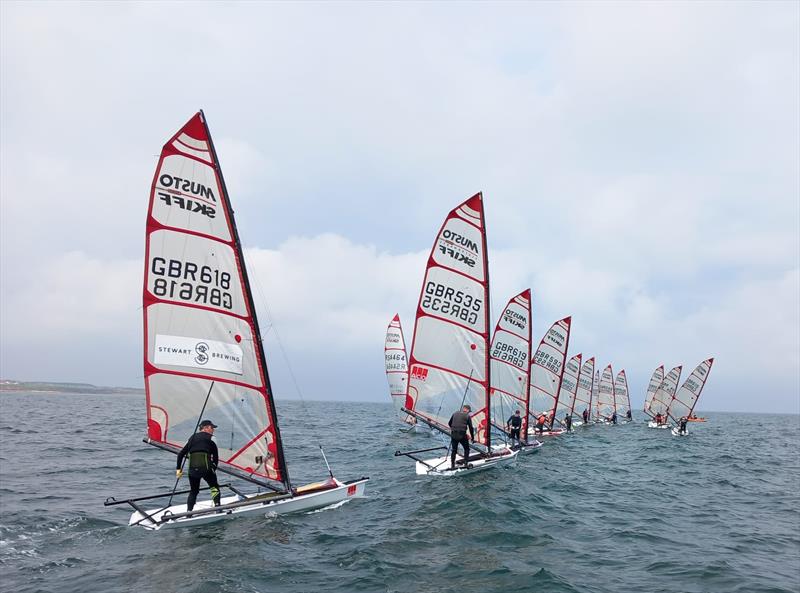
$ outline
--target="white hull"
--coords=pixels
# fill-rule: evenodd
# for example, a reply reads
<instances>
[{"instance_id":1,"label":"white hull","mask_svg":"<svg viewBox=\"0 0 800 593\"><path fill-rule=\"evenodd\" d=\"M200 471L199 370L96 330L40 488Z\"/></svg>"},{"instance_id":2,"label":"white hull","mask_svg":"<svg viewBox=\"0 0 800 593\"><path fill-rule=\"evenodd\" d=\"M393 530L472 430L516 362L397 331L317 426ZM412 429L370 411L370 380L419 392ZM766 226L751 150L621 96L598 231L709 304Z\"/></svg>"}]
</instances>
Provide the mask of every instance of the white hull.
<instances>
[{"instance_id":1,"label":"white hull","mask_svg":"<svg viewBox=\"0 0 800 593\"><path fill-rule=\"evenodd\" d=\"M525 444L517 445L516 444L509 447L505 445L496 445L492 447L493 451L500 452L507 448L511 448L513 451L517 451L522 455L526 455L537 452L542 447L543 443L535 439Z\"/></svg>"},{"instance_id":2,"label":"white hull","mask_svg":"<svg viewBox=\"0 0 800 593\"><path fill-rule=\"evenodd\" d=\"M402 432L410 434L414 434L428 436L432 436L433 432L429 427L418 424L413 425L405 425L401 430Z\"/></svg>"},{"instance_id":3,"label":"white hull","mask_svg":"<svg viewBox=\"0 0 800 593\"><path fill-rule=\"evenodd\" d=\"M450 455L427 460L423 463L418 461L416 463L416 474L421 475L452 476L473 473L499 466L509 465L515 462L519 451L512 451L505 449L508 453L494 457L477 459L470 462L467 467L457 464L464 459L460 454L456 456L457 465L456 469L450 470Z\"/></svg>"},{"instance_id":4,"label":"white hull","mask_svg":"<svg viewBox=\"0 0 800 593\"><path fill-rule=\"evenodd\" d=\"M672 435L675 436L687 436L689 435L688 428L684 433L680 433L679 428L674 426L671 430Z\"/></svg>"},{"instance_id":5,"label":"white hull","mask_svg":"<svg viewBox=\"0 0 800 593\"><path fill-rule=\"evenodd\" d=\"M153 518L153 522L137 511L131 515L129 526L137 525L149 530L155 530L204 524L245 515L253 515L268 516L313 510L325 507L354 498L363 497L367 478L346 484L338 481L338 487L295 496L278 500L260 499L248 504L230 509L224 509L216 513L183 517L159 523L167 514L176 515L187 512L186 504L173 505L165 509L157 509L145 511ZM264 495L253 494L245 497L235 496L223 497L220 502L222 506L257 498ZM193 510L195 512L213 508L211 500L197 502Z\"/></svg>"},{"instance_id":6,"label":"white hull","mask_svg":"<svg viewBox=\"0 0 800 593\"><path fill-rule=\"evenodd\" d=\"M649 427L647 428L658 429L668 429L672 426L668 423L658 424L654 421L649 421L647 425Z\"/></svg>"},{"instance_id":7,"label":"white hull","mask_svg":"<svg viewBox=\"0 0 800 593\"><path fill-rule=\"evenodd\" d=\"M557 428L550 430L545 430L541 432L535 429L531 432L528 434L536 438L549 437L553 437L563 435L567 431L562 428Z\"/></svg>"}]
</instances>

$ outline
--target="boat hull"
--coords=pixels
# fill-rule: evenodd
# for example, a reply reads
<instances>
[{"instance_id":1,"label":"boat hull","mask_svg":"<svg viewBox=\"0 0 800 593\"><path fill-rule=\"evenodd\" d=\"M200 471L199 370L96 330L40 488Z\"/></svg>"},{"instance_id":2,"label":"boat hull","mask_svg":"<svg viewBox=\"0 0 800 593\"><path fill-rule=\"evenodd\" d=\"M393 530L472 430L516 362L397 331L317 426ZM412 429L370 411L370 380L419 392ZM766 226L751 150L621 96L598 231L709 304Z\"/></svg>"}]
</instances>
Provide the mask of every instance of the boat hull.
<instances>
[{"instance_id":1,"label":"boat hull","mask_svg":"<svg viewBox=\"0 0 800 593\"><path fill-rule=\"evenodd\" d=\"M566 429L560 428L556 428L551 430L545 430L541 432L535 430L531 433L528 434L536 438L549 437L555 437L560 436L566 433Z\"/></svg>"},{"instance_id":2,"label":"boat hull","mask_svg":"<svg viewBox=\"0 0 800 593\"><path fill-rule=\"evenodd\" d=\"M456 456L457 465L455 469L450 470L450 456L445 456L416 462L416 471L417 475L439 476L453 476L479 472L495 467L509 465L515 462L519 451L513 451L506 449L507 453L493 455L492 457L476 459L469 462L466 467L457 464L464 459L460 454Z\"/></svg>"},{"instance_id":3,"label":"boat hull","mask_svg":"<svg viewBox=\"0 0 800 593\"><path fill-rule=\"evenodd\" d=\"M368 477L346 483L338 482L339 486L335 488L302 494L289 498L274 500L255 494L244 497L238 496L223 497L220 502L222 506L234 503L243 503L250 499L255 499L252 504L247 504L215 513L197 515L162 521L168 515L178 515L187 512L186 504L174 505L167 508L147 511L152 521L138 511L133 513L128 526L140 526L151 531L206 524L246 515L270 516L318 509L355 498L364 497L365 487ZM214 508L210 499L196 503L193 512L201 512L205 509Z\"/></svg>"},{"instance_id":4,"label":"boat hull","mask_svg":"<svg viewBox=\"0 0 800 593\"><path fill-rule=\"evenodd\" d=\"M658 429L667 429L671 428L671 424L665 423L659 424L654 421L649 421L647 425L649 427L647 428Z\"/></svg>"},{"instance_id":5,"label":"boat hull","mask_svg":"<svg viewBox=\"0 0 800 593\"><path fill-rule=\"evenodd\" d=\"M671 430L671 434L674 436L688 436L689 434L688 430L686 430L683 434L679 431L678 427L673 427Z\"/></svg>"}]
</instances>

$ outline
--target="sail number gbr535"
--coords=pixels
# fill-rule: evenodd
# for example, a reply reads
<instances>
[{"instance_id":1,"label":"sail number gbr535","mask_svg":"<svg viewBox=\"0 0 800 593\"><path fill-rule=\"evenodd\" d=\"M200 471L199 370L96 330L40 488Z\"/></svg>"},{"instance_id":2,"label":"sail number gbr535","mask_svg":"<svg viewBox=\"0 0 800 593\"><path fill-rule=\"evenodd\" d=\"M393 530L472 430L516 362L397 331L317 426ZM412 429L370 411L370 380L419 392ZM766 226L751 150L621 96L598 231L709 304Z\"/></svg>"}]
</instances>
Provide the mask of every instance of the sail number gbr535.
<instances>
[{"instance_id":1,"label":"sail number gbr535","mask_svg":"<svg viewBox=\"0 0 800 593\"><path fill-rule=\"evenodd\" d=\"M421 307L437 313L444 316L448 316L475 326L482 307L482 300L474 298L473 296L440 284L434 281L428 281L425 286L423 299L421 303Z\"/></svg>"},{"instance_id":2,"label":"sail number gbr535","mask_svg":"<svg viewBox=\"0 0 800 593\"><path fill-rule=\"evenodd\" d=\"M232 297L229 291L231 284L231 274L206 265L200 266L192 262L160 257L153 257L150 272L154 275L152 293L158 297L173 300L177 299L198 304L219 307L229 310L233 308Z\"/></svg>"}]
</instances>

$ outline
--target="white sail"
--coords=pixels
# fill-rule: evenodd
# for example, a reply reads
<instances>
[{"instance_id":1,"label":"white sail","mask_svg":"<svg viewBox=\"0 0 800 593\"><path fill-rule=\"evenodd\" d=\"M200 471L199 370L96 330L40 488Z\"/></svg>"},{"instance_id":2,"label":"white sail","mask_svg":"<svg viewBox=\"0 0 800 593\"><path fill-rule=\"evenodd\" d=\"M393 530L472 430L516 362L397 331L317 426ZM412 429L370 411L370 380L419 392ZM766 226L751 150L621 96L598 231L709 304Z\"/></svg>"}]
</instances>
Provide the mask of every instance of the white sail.
<instances>
[{"instance_id":1,"label":"white sail","mask_svg":"<svg viewBox=\"0 0 800 593\"><path fill-rule=\"evenodd\" d=\"M511 299L498 320L495 330L490 351L491 373L491 416L495 425L504 429L506 421L517 410L521 411L522 423L521 434L524 440L527 434L527 412L528 408L531 346L531 294L528 288Z\"/></svg>"},{"instance_id":2,"label":"white sail","mask_svg":"<svg viewBox=\"0 0 800 593\"><path fill-rule=\"evenodd\" d=\"M179 450L196 429L201 411L218 425L216 434L221 466L237 469L252 475L289 484L264 356L241 249L229 201L206 121L200 111L164 145L152 184L147 221L143 306L144 320L144 369L147 409L148 435L151 443Z\"/></svg>"},{"instance_id":3,"label":"white sail","mask_svg":"<svg viewBox=\"0 0 800 593\"><path fill-rule=\"evenodd\" d=\"M531 421L535 423L538 416L544 413L548 424L552 427L556 410L561 382L565 366L566 354L568 347L571 322L571 317L567 317L554 323L541 340L532 361L531 368L530 413Z\"/></svg>"},{"instance_id":4,"label":"white sail","mask_svg":"<svg viewBox=\"0 0 800 593\"><path fill-rule=\"evenodd\" d=\"M407 357L403 333L399 315L395 315L387 328L385 343L385 368L390 394L393 404L401 419L408 424L414 424L413 417L401 411L403 407L412 408L411 402L406 402L408 373Z\"/></svg>"},{"instance_id":5,"label":"white sail","mask_svg":"<svg viewBox=\"0 0 800 593\"><path fill-rule=\"evenodd\" d=\"M666 419L666 415L668 408L677 389L682 369L682 366L677 366L672 369L663 380L654 394L651 402L650 409L651 414L654 418L657 414L661 414Z\"/></svg>"},{"instance_id":6,"label":"white sail","mask_svg":"<svg viewBox=\"0 0 800 593\"><path fill-rule=\"evenodd\" d=\"M599 415L598 406L599 399L598 396L599 392L600 374L600 370L595 371L593 386L592 389L592 400L593 404L592 413L592 417L595 421L600 419Z\"/></svg>"},{"instance_id":7,"label":"white sail","mask_svg":"<svg viewBox=\"0 0 800 593\"><path fill-rule=\"evenodd\" d=\"M614 379L612 367L610 363L603 371L600 378L597 403L597 414L599 420L609 420L615 411L616 407L614 392Z\"/></svg>"},{"instance_id":8,"label":"white sail","mask_svg":"<svg viewBox=\"0 0 800 593\"><path fill-rule=\"evenodd\" d=\"M573 408L574 413L579 415L582 421L584 410L588 411L588 418L591 418L592 395L594 387L594 375L595 357L590 358L582 365L575 397L575 402Z\"/></svg>"},{"instance_id":9,"label":"white sail","mask_svg":"<svg viewBox=\"0 0 800 593\"><path fill-rule=\"evenodd\" d=\"M650 409L655 393L662 382L664 378L664 366L661 365L655 369L648 384L643 410L650 416L654 416Z\"/></svg>"},{"instance_id":10,"label":"white sail","mask_svg":"<svg viewBox=\"0 0 800 593\"><path fill-rule=\"evenodd\" d=\"M569 415L571 417L576 411L576 397L580 375L582 354L580 353L568 359L566 364L562 378L556 413L556 420L560 425L565 425L565 416Z\"/></svg>"},{"instance_id":11,"label":"white sail","mask_svg":"<svg viewBox=\"0 0 800 593\"><path fill-rule=\"evenodd\" d=\"M617 374L614 385L615 401L615 407L617 415L621 418L625 418L631 409L628 386L625 370L623 369Z\"/></svg>"},{"instance_id":12,"label":"white sail","mask_svg":"<svg viewBox=\"0 0 800 593\"><path fill-rule=\"evenodd\" d=\"M477 443L490 446L488 387L490 379L489 356L489 318L488 267L482 195L478 193L448 214L438 234L428 260L415 320L415 330L410 354L408 392L408 399L416 416L444 432L449 432L448 421L452 413L465 404L471 405Z\"/></svg>"},{"instance_id":13,"label":"white sail","mask_svg":"<svg viewBox=\"0 0 800 593\"><path fill-rule=\"evenodd\" d=\"M668 416L675 422L679 422L681 418L689 418L692 414L697 401L708 378L714 359L709 357L698 365L684 382L674 396L667 411Z\"/></svg>"}]
</instances>

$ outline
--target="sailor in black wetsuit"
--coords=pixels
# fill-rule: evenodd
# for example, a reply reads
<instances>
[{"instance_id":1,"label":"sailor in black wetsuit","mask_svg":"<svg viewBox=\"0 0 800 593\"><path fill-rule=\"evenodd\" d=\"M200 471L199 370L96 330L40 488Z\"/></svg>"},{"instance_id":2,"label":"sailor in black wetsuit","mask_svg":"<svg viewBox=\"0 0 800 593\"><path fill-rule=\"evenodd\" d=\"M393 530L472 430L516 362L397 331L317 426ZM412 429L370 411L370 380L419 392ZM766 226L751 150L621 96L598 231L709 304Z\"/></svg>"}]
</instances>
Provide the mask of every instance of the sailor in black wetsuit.
<instances>
[{"instance_id":1,"label":"sailor in black wetsuit","mask_svg":"<svg viewBox=\"0 0 800 593\"><path fill-rule=\"evenodd\" d=\"M610 419L612 424L617 424L617 420L618 420L616 412L613 412L611 417Z\"/></svg>"},{"instance_id":2,"label":"sailor in black wetsuit","mask_svg":"<svg viewBox=\"0 0 800 593\"><path fill-rule=\"evenodd\" d=\"M566 413L565 416L564 423L565 427L568 432L572 430L572 418L570 413Z\"/></svg>"},{"instance_id":3,"label":"sailor in black wetsuit","mask_svg":"<svg viewBox=\"0 0 800 593\"><path fill-rule=\"evenodd\" d=\"M683 416L680 420L679 429L679 434L686 434L687 432L687 418Z\"/></svg>"},{"instance_id":4,"label":"sailor in black wetsuit","mask_svg":"<svg viewBox=\"0 0 800 593\"><path fill-rule=\"evenodd\" d=\"M188 456L189 464L189 481L191 490L187 500L187 511L191 511L195 504L199 491L201 478L209 485L213 503L216 507L220 505L220 492L215 471L218 464L218 449L212 438L216 426L210 420L203 420L199 426L199 431L190 437L183 449L178 453L176 475L179 479L182 475L182 466L184 458Z\"/></svg>"},{"instance_id":5,"label":"sailor in black wetsuit","mask_svg":"<svg viewBox=\"0 0 800 593\"><path fill-rule=\"evenodd\" d=\"M589 413L588 408L585 408L582 414L583 422L584 424L588 424L589 418Z\"/></svg>"},{"instance_id":6,"label":"sailor in black wetsuit","mask_svg":"<svg viewBox=\"0 0 800 593\"><path fill-rule=\"evenodd\" d=\"M455 469L455 461L458 445L461 444L464 450L464 467L466 467L469 459L469 440L470 439L474 440L474 427L470 415L471 407L468 405L463 405L462 410L453 413L448 423L451 430L451 469ZM467 429L469 432L469 439L467 436Z\"/></svg>"},{"instance_id":7,"label":"sailor in black wetsuit","mask_svg":"<svg viewBox=\"0 0 800 593\"><path fill-rule=\"evenodd\" d=\"M507 421L506 427L513 445L514 440L519 446L520 442L520 434L522 423L521 413L520 410L516 410L514 414Z\"/></svg>"},{"instance_id":8,"label":"sailor in black wetsuit","mask_svg":"<svg viewBox=\"0 0 800 593\"><path fill-rule=\"evenodd\" d=\"M626 414L626 417L628 421L631 421L632 419L632 412L629 408Z\"/></svg>"}]
</instances>

